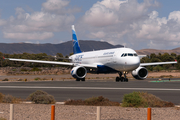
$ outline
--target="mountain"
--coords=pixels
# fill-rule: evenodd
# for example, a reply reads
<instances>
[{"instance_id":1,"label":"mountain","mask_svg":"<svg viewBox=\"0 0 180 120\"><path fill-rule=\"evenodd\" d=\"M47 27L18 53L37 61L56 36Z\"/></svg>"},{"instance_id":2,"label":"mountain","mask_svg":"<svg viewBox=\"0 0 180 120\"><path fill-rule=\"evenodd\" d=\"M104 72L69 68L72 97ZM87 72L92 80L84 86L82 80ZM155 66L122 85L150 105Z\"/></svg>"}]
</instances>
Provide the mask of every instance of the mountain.
<instances>
[{"instance_id":1,"label":"mountain","mask_svg":"<svg viewBox=\"0 0 180 120\"><path fill-rule=\"evenodd\" d=\"M27 53L33 53L37 54L38 53L45 53L49 55L56 55L56 53L61 53L64 55L68 55L73 52L72 43L72 41L68 41L63 43L57 44L49 44L51 43L44 44L40 44L22 43L0 43L0 52L5 53L12 54L16 53L17 54L26 52ZM100 50L113 48L124 47L123 45L113 45L107 42L96 41L90 40L80 40L79 43L82 51L86 52L87 51ZM140 55L151 55L149 54L154 53L156 54L160 53L162 54L167 52L168 53L175 53L179 55L180 53L180 47L170 50L164 50L150 49L146 49L136 50L136 52Z\"/></svg>"},{"instance_id":2,"label":"mountain","mask_svg":"<svg viewBox=\"0 0 180 120\"><path fill-rule=\"evenodd\" d=\"M22 43L0 43L0 52L4 53L13 54L17 54L26 52L27 53L36 53L34 54L41 53L45 53L49 55L55 55L57 53L62 53L64 55L68 55L73 52L72 43L72 41L67 41L69 42L66 42L58 44L49 44L51 43L44 44L40 44ZM125 47L121 45L114 45L110 44L107 42L96 41L90 40L79 40L79 43L81 47L81 50L85 52L86 51L98 50L103 49L116 48L121 47Z\"/></svg>"},{"instance_id":3,"label":"mountain","mask_svg":"<svg viewBox=\"0 0 180 120\"><path fill-rule=\"evenodd\" d=\"M140 55L150 55L151 53L160 54L158 53L164 54L162 53L167 53L171 54L172 53L177 53L175 54L180 55L180 47L178 48L177 48L170 50L164 50L150 49L146 49L136 50L136 52Z\"/></svg>"}]
</instances>

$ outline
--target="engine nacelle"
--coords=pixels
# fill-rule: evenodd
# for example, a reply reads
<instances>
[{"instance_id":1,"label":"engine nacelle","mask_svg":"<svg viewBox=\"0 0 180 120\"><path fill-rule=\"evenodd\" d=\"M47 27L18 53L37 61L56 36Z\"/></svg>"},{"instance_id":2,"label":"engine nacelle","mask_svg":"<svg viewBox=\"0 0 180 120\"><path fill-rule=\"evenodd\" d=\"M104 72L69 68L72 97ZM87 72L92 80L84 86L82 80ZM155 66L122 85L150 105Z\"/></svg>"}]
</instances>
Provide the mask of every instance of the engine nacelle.
<instances>
[{"instance_id":1,"label":"engine nacelle","mask_svg":"<svg viewBox=\"0 0 180 120\"><path fill-rule=\"evenodd\" d=\"M71 75L75 78L81 78L79 79L84 78L85 78L85 77L87 73L86 67L85 69L83 66L76 66L78 67L74 67L71 71Z\"/></svg>"},{"instance_id":2,"label":"engine nacelle","mask_svg":"<svg viewBox=\"0 0 180 120\"><path fill-rule=\"evenodd\" d=\"M146 78L148 75L148 70L144 67L138 67L137 69L132 71L132 76L137 79L141 80L146 79Z\"/></svg>"}]
</instances>

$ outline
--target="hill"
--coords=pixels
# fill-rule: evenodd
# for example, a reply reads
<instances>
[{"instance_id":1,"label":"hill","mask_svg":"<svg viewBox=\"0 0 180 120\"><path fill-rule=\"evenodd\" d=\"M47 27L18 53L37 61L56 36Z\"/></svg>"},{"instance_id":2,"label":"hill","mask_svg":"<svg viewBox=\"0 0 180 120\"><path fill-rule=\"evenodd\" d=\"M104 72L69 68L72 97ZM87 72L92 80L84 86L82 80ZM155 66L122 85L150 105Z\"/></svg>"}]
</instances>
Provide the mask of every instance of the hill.
<instances>
[{"instance_id":1,"label":"hill","mask_svg":"<svg viewBox=\"0 0 180 120\"><path fill-rule=\"evenodd\" d=\"M169 50L164 50L150 49L146 49L136 50L136 52L140 55L150 55L151 53L160 54L158 53L164 54L162 53L167 53L171 54L172 53L177 53L175 54L180 55L180 47L175 49Z\"/></svg>"},{"instance_id":2,"label":"hill","mask_svg":"<svg viewBox=\"0 0 180 120\"><path fill-rule=\"evenodd\" d=\"M40 44L22 43L0 43L0 52L10 54L18 54L26 52L27 53L36 53L34 54L41 53L45 53L49 55L55 55L57 53L62 53L64 55L68 55L73 52L72 43L72 41L67 41L69 42L66 42L58 44L49 44L51 43L44 44ZM115 48L120 47L124 47L121 45L115 45L115 46L106 42L97 41L89 40L80 40L79 43L81 47L81 50L85 52L86 51L98 50L103 49Z\"/></svg>"},{"instance_id":3,"label":"hill","mask_svg":"<svg viewBox=\"0 0 180 120\"><path fill-rule=\"evenodd\" d=\"M27 53L36 53L34 54L41 53L45 53L49 55L56 55L56 53L61 53L65 56L66 55L68 55L73 52L72 45L72 41L68 41L63 43L57 44L52 44L48 43L44 44L40 44L22 43L0 43L0 52L10 54L18 54L26 52ZM80 40L79 43L81 47L81 50L85 52L88 51L97 50L108 49L112 48L125 47L122 45L113 45L107 42L98 41L88 40ZM148 49L136 50L136 52L140 55L149 55L152 53L158 54L159 53L175 53L179 55L180 53L180 47L170 50L166 50Z\"/></svg>"}]
</instances>

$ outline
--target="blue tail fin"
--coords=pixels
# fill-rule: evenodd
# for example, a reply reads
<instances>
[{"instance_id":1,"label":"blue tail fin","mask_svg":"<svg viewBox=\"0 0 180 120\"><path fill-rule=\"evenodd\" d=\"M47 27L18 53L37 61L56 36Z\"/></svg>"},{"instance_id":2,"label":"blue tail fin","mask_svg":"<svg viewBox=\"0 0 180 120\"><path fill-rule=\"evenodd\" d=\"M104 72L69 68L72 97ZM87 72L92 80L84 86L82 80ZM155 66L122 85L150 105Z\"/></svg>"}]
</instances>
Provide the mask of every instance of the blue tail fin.
<instances>
[{"instance_id":1,"label":"blue tail fin","mask_svg":"<svg viewBox=\"0 0 180 120\"><path fill-rule=\"evenodd\" d=\"M74 54L79 53L81 53L81 51L77 38L75 30L74 25L72 25L72 34L73 48L73 52Z\"/></svg>"}]
</instances>

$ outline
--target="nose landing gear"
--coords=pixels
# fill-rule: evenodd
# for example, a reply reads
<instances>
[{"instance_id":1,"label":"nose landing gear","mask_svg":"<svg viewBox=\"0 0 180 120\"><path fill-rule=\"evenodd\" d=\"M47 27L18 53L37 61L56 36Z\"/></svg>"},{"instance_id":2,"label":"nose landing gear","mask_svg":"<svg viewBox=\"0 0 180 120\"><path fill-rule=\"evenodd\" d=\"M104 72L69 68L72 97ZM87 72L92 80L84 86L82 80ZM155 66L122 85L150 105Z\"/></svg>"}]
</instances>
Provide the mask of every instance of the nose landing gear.
<instances>
[{"instance_id":1,"label":"nose landing gear","mask_svg":"<svg viewBox=\"0 0 180 120\"><path fill-rule=\"evenodd\" d=\"M124 73L123 71L124 77L122 77L122 72L117 73L119 74L119 77L116 77L116 82L120 82L118 81L124 82L128 82L128 79L126 75L128 73L124 71Z\"/></svg>"}]
</instances>

